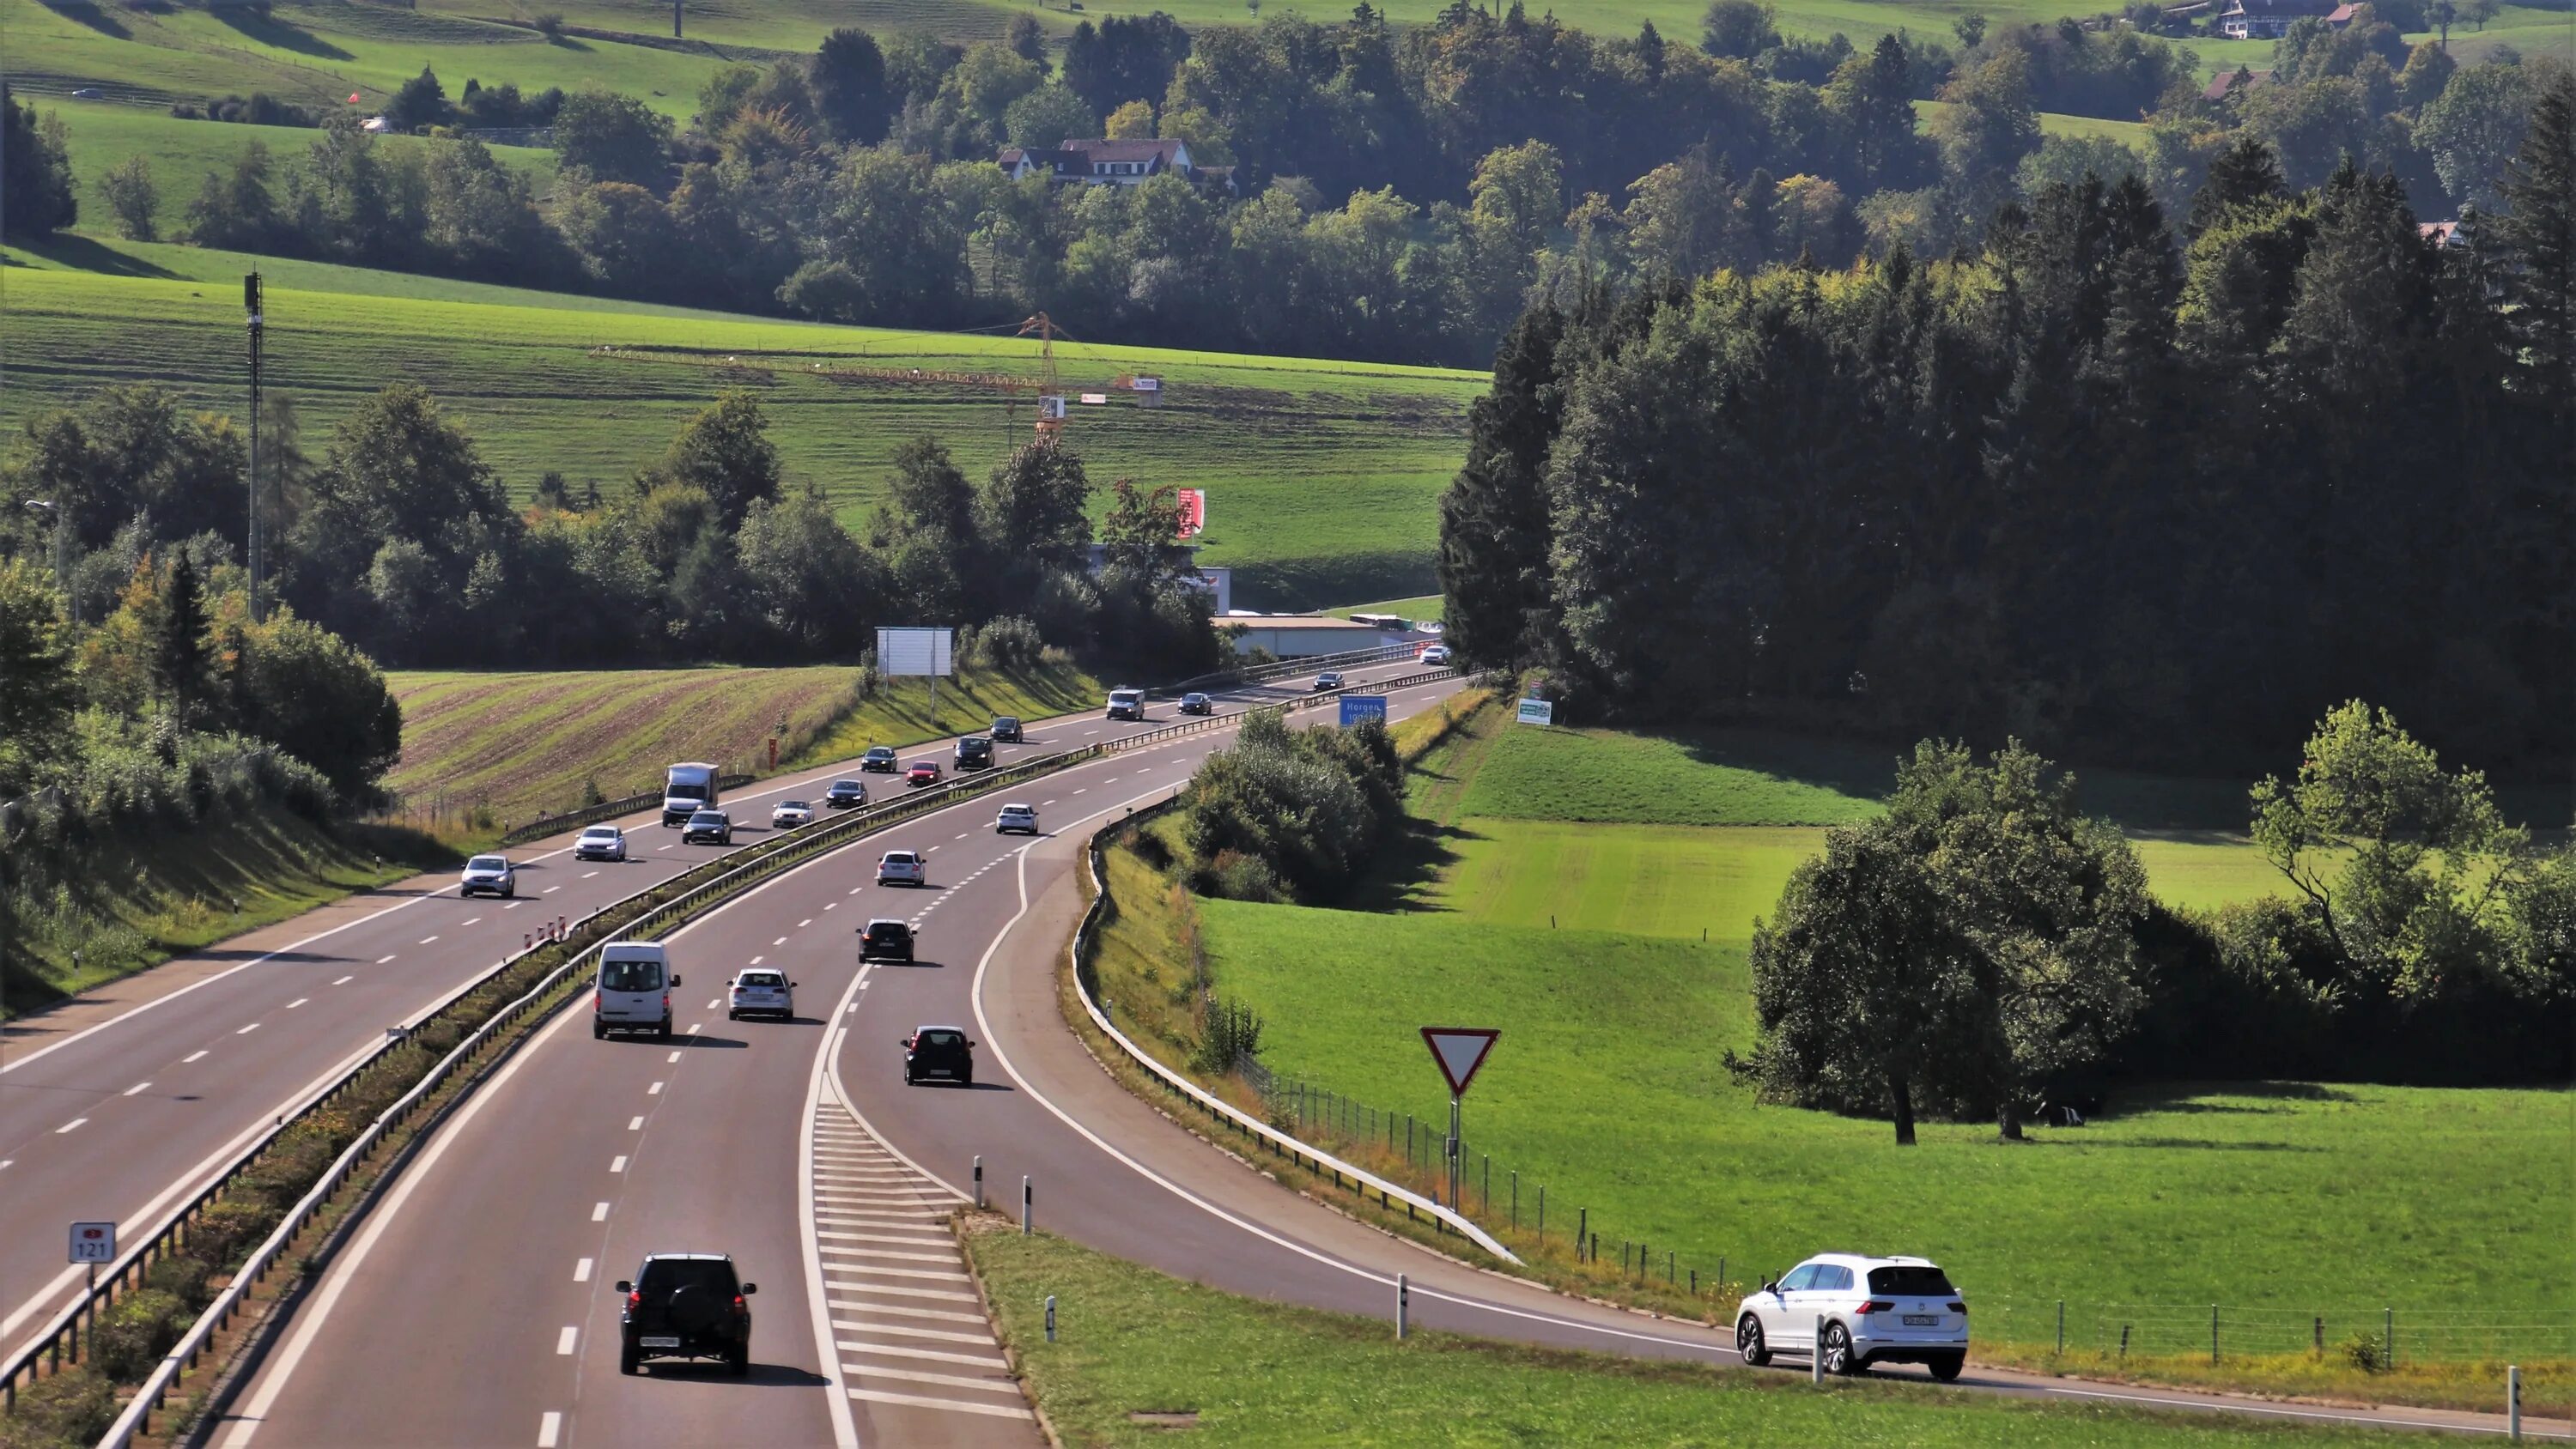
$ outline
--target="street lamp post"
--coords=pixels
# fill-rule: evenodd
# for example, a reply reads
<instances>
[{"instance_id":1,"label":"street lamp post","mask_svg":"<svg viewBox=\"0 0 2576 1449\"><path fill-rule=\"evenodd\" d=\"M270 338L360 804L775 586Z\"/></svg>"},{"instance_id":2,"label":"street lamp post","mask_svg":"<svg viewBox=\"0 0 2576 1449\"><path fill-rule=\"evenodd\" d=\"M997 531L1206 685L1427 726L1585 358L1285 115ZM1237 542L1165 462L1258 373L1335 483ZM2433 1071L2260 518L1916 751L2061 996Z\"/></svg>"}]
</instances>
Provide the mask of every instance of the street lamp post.
<instances>
[{"instance_id":1,"label":"street lamp post","mask_svg":"<svg viewBox=\"0 0 2576 1449\"><path fill-rule=\"evenodd\" d=\"M42 500L28 499L23 501L26 508L45 510L53 515L53 543L54 565L57 587L63 596L66 615L72 622L77 622L77 605L70 588L67 573L67 513L58 500Z\"/></svg>"}]
</instances>

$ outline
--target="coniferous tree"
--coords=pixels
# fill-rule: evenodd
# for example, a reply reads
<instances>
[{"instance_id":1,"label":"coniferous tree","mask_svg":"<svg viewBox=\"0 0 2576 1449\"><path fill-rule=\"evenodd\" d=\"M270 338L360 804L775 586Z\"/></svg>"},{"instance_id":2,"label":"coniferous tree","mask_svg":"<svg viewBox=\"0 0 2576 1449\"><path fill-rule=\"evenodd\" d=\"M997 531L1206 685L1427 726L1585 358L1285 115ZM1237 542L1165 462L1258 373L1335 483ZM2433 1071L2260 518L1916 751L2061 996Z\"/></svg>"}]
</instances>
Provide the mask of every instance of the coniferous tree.
<instances>
[{"instance_id":1,"label":"coniferous tree","mask_svg":"<svg viewBox=\"0 0 2576 1449\"><path fill-rule=\"evenodd\" d=\"M1549 504L1544 475L1547 451L1562 418L1562 390L1556 374L1557 353L1568 323L1552 304L1534 310L1515 324L1497 356L1492 390L1471 406L1468 458L1440 502L1440 548L1437 571L1445 598L1446 637L1466 660L1495 667L1529 662L1549 627Z\"/></svg>"},{"instance_id":2,"label":"coniferous tree","mask_svg":"<svg viewBox=\"0 0 2576 1449\"><path fill-rule=\"evenodd\" d=\"M2513 317L2515 334L2531 354L2537 393L2563 416L2576 400L2576 72L2561 66L2552 70L2536 96L2525 138L2500 188L2511 210L2494 225L2495 236L2512 257L2512 297L2518 305Z\"/></svg>"}]
</instances>

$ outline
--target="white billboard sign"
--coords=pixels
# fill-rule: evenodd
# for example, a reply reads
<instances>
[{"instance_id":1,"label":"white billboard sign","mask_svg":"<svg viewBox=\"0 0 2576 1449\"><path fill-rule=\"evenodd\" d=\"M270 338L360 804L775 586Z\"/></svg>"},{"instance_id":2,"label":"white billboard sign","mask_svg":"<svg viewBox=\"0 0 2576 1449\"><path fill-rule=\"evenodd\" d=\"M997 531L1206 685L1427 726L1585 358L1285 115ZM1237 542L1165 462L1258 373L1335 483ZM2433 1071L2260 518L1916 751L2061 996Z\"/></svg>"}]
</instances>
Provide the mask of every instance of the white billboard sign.
<instances>
[{"instance_id":1,"label":"white billboard sign","mask_svg":"<svg viewBox=\"0 0 2576 1449\"><path fill-rule=\"evenodd\" d=\"M946 627L880 627L877 631L877 663L880 674L887 677L954 676L952 656L954 629Z\"/></svg>"},{"instance_id":2,"label":"white billboard sign","mask_svg":"<svg viewBox=\"0 0 2576 1449\"><path fill-rule=\"evenodd\" d=\"M1517 722L1525 724L1552 725L1553 702L1541 699L1524 698L1518 702Z\"/></svg>"}]
</instances>

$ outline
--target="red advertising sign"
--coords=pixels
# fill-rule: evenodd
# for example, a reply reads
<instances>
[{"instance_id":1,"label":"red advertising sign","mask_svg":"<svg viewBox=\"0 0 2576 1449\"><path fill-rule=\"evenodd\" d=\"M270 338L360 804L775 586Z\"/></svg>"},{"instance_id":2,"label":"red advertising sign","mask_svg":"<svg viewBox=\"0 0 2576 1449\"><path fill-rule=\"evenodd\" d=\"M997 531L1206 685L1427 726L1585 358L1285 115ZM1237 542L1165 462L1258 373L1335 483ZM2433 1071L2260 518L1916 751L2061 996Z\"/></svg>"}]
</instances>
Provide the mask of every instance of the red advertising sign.
<instances>
[{"instance_id":1,"label":"red advertising sign","mask_svg":"<svg viewBox=\"0 0 2576 1449\"><path fill-rule=\"evenodd\" d=\"M1176 492L1179 515L1178 537L1189 538L1204 531L1206 521L1206 505L1204 489L1181 489Z\"/></svg>"}]
</instances>

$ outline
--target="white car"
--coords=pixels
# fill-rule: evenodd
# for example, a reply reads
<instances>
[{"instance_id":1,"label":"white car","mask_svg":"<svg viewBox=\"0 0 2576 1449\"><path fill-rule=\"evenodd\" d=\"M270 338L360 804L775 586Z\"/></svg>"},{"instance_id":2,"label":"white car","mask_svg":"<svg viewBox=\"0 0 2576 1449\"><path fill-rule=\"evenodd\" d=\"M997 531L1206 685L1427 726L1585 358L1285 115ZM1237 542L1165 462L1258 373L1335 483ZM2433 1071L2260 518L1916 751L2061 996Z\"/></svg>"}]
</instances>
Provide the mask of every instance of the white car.
<instances>
[{"instance_id":1,"label":"white car","mask_svg":"<svg viewBox=\"0 0 2576 1449\"><path fill-rule=\"evenodd\" d=\"M515 869L505 857L496 855L481 855L470 858L462 873L459 886L460 899L484 893L511 899L515 894Z\"/></svg>"},{"instance_id":2,"label":"white car","mask_svg":"<svg viewBox=\"0 0 2576 1449\"><path fill-rule=\"evenodd\" d=\"M599 825L585 829L575 842L574 853L577 860L606 860L622 862L628 858L626 840L621 828L611 825Z\"/></svg>"},{"instance_id":3,"label":"white car","mask_svg":"<svg viewBox=\"0 0 2576 1449\"><path fill-rule=\"evenodd\" d=\"M1947 1382L1959 1377L1969 1345L1967 1305L1937 1265L1920 1257L1876 1257L1844 1253L1818 1253L1740 1302L1737 1320L1738 1349L1746 1364L1759 1367L1777 1353L1812 1360L1820 1354L1826 1371L1856 1375L1880 1363L1924 1363L1934 1378Z\"/></svg>"},{"instance_id":4,"label":"white car","mask_svg":"<svg viewBox=\"0 0 2576 1449\"><path fill-rule=\"evenodd\" d=\"M792 992L794 985L781 971L757 968L741 970L730 984L727 998L728 1020L741 1020L745 1015L762 1014L776 1015L782 1019L792 1019L794 1012Z\"/></svg>"},{"instance_id":5,"label":"white car","mask_svg":"<svg viewBox=\"0 0 2576 1449\"><path fill-rule=\"evenodd\" d=\"M811 824L814 818L814 812L809 802L798 800L785 800L773 807L771 819L772 828L793 828Z\"/></svg>"},{"instance_id":6,"label":"white car","mask_svg":"<svg viewBox=\"0 0 2576 1449\"><path fill-rule=\"evenodd\" d=\"M1013 803L1004 805L997 814L995 825L997 834L1024 832L1033 836L1040 833L1039 821L1036 809L1028 804Z\"/></svg>"},{"instance_id":7,"label":"white car","mask_svg":"<svg viewBox=\"0 0 2576 1449\"><path fill-rule=\"evenodd\" d=\"M1427 667L1446 667L1452 663L1452 654L1449 646L1442 644L1433 644L1424 649L1420 657L1420 662Z\"/></svg>"},{"instance_id":8,"label":"white car","mask_svg":"<svg viewBox=\"0 0 2576 1449\"><path fill-rule=\"evenodd\" d=\"M877 872L877 884L882 885L902 884L922 887L927 884L926 858L919 852L904 850L888 851L881 857Z\"/></svg>"}]
</instances>

